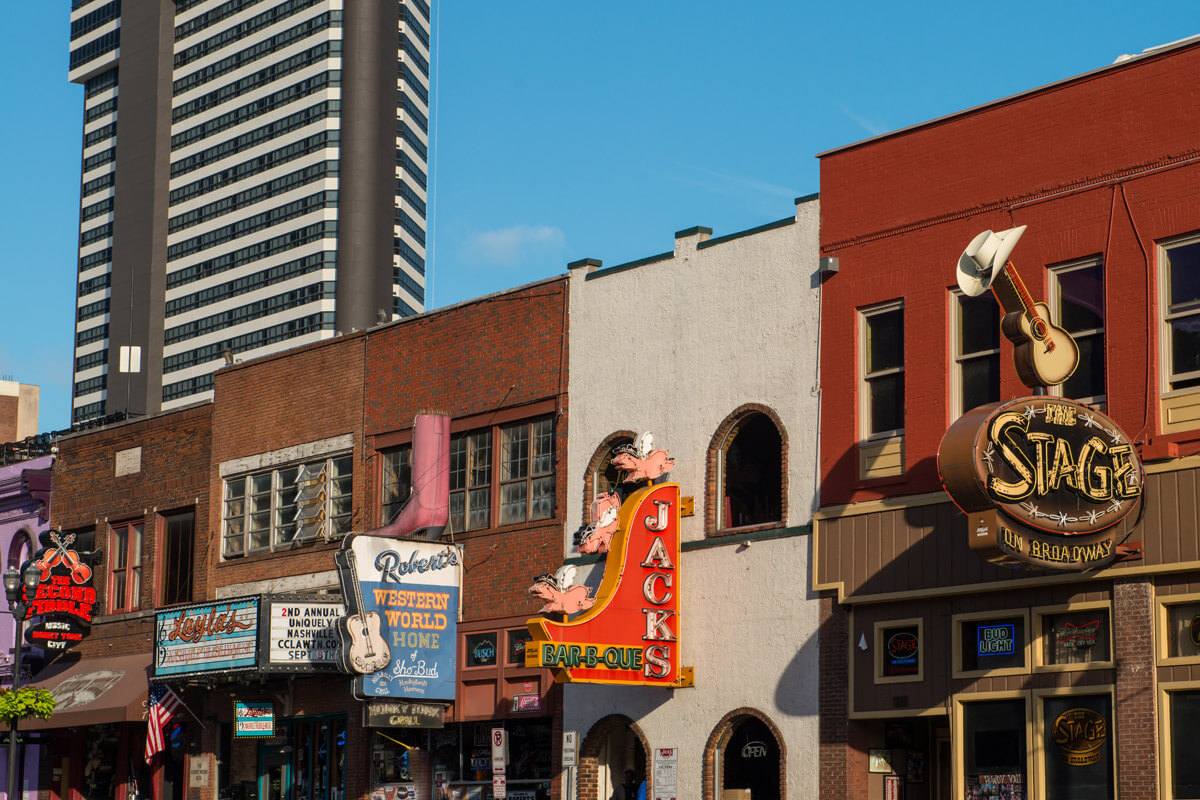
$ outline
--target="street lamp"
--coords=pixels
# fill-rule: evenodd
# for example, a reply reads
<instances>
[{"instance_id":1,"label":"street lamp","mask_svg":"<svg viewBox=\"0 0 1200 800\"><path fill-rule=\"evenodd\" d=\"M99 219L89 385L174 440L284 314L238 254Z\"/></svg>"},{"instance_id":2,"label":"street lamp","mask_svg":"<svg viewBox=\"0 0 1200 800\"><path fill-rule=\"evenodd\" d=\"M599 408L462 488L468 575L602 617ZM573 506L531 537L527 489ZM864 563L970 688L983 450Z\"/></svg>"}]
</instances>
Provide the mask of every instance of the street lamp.
<instances>
[{"instance_id":1,"label":"street lamp","mask_svg":"<svg viewBox=\"0 0 1200 800\"><path fill-rule=\"evenodd\" d=\"M21 573L11 566L3 573L4 590L15 621L14 650L12 691L16 692L20 687L20 680L23 624L27 609L26 597L33 597L40 582L40 570L30 562ZM10 724L7 799L12 800L17 797L17 721L15 717Z\"/></svg>"}]
</instances>

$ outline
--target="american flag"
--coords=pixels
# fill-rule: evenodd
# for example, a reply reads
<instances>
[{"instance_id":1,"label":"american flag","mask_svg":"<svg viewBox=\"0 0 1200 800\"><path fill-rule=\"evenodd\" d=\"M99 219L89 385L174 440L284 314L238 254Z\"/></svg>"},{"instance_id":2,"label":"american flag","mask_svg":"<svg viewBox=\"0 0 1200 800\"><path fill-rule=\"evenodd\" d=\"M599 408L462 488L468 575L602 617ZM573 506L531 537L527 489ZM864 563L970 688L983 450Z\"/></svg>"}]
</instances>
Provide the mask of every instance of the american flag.
<instances>
[{"instance_id":1,"label":"american flag","mask_svg":"<svg viewBox=\"0 0 1200 800\"><path fill-rule=\"evenodd\" d=\"M161 684L151 684L150 688L148 718L148 726L145 750L145 759L147 764L151 763L154 756L165 748L164 728L178 709L183 705L181 699L168 686Z\"/></svg>"}]
</instances>

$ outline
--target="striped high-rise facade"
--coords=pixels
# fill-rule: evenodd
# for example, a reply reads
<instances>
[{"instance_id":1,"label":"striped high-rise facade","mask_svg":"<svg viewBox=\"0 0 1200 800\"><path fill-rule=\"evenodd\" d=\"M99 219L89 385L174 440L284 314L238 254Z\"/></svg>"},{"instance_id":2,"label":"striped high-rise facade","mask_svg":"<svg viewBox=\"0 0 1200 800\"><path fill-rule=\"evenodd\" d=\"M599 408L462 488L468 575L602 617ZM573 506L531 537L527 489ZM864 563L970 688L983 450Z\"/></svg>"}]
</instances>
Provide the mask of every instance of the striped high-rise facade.
<instances>
[{"instance_id":1,"label":"striped high-rise facade","mask_svg":"<svg viewBox=\"0 0 1200 800\"><path fill-rule=\"evenodd\" d=\"M211 397L212 373L228 360L252 358L424 310L425 249L431 10L423 0L72 0L69 79L85 86L78 277L72 422L117 412L153 413Z\"/></svg>"}]
</instances>

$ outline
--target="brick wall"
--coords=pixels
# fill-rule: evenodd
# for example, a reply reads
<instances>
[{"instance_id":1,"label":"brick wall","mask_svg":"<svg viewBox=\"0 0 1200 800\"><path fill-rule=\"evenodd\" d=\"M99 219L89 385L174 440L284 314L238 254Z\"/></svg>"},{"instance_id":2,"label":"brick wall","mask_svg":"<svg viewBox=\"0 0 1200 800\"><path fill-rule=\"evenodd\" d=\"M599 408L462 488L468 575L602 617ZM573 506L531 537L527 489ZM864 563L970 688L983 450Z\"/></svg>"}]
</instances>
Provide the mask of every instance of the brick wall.
<instances>
[{"instance_id":1,"label":"brick wall","mask_svg":"<svg viewBox=\"0 0 1200 800\"><path fill-rule=\"evenodd\" d=\"M159 541L158 528L162 513L195 509L193 552L193 594L198 597L207 575L209 446L212 406L205 404L59 439L53 470L54 486L51 508L51 526L68 530L94 530L98 560L92 564L98 597L97 616L101 615L107 601L106 577L111 566L108 539L108 523L141 521L145 527L142 554L143 569L138 607L143 611L99 619L76 650L83 656L147 653L151 651L152 610L157 602ZM139 471L117 477L115 471L117 452L141 447Z\"/></svg>"},{"instance_id":2,"label":"brick wall","mask_svg":"<svg viewBox=\"0 0 1200 800\"><path fill-rule=\"evenodd\" d=\"M221 530L223 485L219 470L223 462L347 434L353 436L355 530L364 530L363 510L369 507L364 481L359 479L362 463L362 437L363 357L366 335L359 332L223 369L216 374L211 463L208 473L214 527L210 557L213 569L209 598L218 587L273 578L332 570L335 544L317 543L275 554L256 555L221 562Z\"/></svg>"},{"instance_id":3,"label":"brick wall","mask_svg":"<svg viewBox=\"0 0 1200 800\"><path fill-rule=\"evenodd\" d=\"M1146 442L1164 458L1168 440L1194 451L1198 433L1158 436L1159 353L1155 247L1162 239L1195 231L1200 219L1200 196L1193 190L1200 175L1194 132L1200 122L1200 106L1187 100L1200 93L1200 46L1194 46L1092 75L828 154L821 159L821 254L839 257L840 269L822 284L821 505L939 490L934 455L950 421L950 288L955 286L955 262L977 232L1029 225L1011 259L1036 300L1047 297L1047 266L1101 254L1106 284L1107 412L1136 440ZM896 299L904 302L905 350L905 475L863 482L858 476L860 338L857 309ZM1001 343L1000 397L1005 400L1030 394L1016 376L1009 342Z\"/></svg>"},{"instance_id":4,"label":"brick wall","mask_svg":"<svg viewBox=\"0 0 1200 800\"><path fill-rule=\"evenodd\" d=\"M551 520L484 531L455 533L455 541L464 546L464 620L482 619L536 612L541 604L525 591L538 574L555 570L562 562L562 517L568 497L565 489L567 441L566 374L566 279L554 279L412 319L371 333L366 342L364 431L368 441L364 474L365 508L370 526L379 525L379 458L372 445L375 438L411 429L415 414L432 410L450 414L456 420L471 417L481 426L493 424L497 414L521 417L521 406L551 408L555 418L556 516Z\"/></svg>"},{"instance_id":5,"label":"brick wall","mask_svg":"<svg viewBox=\"0 0 1200 800\"><path fill-rule=\"evenodd\" d=\"M1124 800L1152 800L1157 797L1158 787L1157 767L1158 757L1156 742L1157 726L1154 638L1154 592L1150 580L1143 578L1116 579L1113 589L1113 624L1115 671L1115 704L1117 793Z\"/></svg>"}]
</instances>

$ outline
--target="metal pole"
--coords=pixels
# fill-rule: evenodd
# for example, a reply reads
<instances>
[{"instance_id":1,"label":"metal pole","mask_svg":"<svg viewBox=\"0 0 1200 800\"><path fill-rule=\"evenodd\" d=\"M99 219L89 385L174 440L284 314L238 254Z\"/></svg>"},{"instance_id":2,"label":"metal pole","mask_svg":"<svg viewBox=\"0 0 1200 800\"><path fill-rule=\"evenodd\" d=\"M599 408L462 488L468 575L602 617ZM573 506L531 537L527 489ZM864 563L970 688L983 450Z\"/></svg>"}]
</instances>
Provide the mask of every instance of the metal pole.
<instances>
[{"instance_id":1,"label":"metal pole","mask_svg":"<svg viewBox=\"0 0 1200 800\"><path fill-rule=\"evenodd\" d=\"M17 746L17 721L15 717L10 724L10 733L8 767L8 785L7 796L8 800L15 800L18 796ZM21 655L22 651L21 636L23 627L24 605L23 603L14 608L15 633L12 690L14 694L20 687Z\"/></svg>"}]
</instances>

